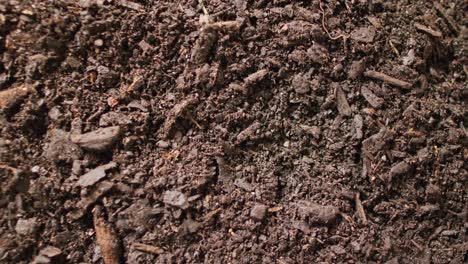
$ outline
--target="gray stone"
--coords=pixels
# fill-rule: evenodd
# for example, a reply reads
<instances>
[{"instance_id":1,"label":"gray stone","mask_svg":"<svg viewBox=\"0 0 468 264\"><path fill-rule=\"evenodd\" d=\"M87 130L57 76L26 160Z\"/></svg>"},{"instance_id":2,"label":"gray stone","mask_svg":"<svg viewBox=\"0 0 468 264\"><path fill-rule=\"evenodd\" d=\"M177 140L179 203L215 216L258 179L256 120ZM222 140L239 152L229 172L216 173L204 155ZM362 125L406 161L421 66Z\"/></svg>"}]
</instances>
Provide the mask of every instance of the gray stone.
<instances>
[{"instance_id":1,"label":"gray stone","mask_svg":"<svg viewBox=\"0 0 468 264\"><path fill-rule=\"evenodd\" d=\"M36 233L38 227L37 223L36 218L31 218L27 219L19 219L16 224L15 229L16 233L23 235L31 235L35 233Z\"/></svg>"},{"instance_id":2,"label":"gray stone","mask_svg":"<svg viewBox=\"0 0 468 264\"><path fill-rule=\"evenodd\" d=\"M41 250L39 254L47 257L52 259L53 258L60 257L58 256L62 255L62 251L58 248L51 246L49 246Z\"/></svg>"},{"instance_id":3,"label":"gray stone","mask_svg":"<svg viewBox=\"0 0 468 264\"><path fill-rule=\"evenodd\" d=\"M170 142L164 140L160 140L156 143L157 147L162 148L164 148L165 149L170 147Z\"/></svg>"}]
</instances>

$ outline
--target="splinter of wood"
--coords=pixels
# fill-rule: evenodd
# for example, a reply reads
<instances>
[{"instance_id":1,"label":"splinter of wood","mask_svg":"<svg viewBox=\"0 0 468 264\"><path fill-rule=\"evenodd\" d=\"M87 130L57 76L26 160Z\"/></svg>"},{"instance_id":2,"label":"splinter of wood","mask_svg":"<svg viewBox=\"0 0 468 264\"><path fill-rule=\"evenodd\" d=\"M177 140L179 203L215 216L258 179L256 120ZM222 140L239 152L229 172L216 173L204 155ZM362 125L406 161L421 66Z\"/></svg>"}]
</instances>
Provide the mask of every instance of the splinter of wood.
<instances>
[{"instance_id":1,"label":"splinter of wood","mask_svg":"<svg viewBox=\"0 0 468 264\"><path fill-rule=\"evenodd\" d=\"M370 78L382 81L389 84L406 90L411 88L412 84L408 82L400 80L380 72L379 72L371 70L370 71L366 71L364 74L365 76Z\"/></svg>"}]
</instances>

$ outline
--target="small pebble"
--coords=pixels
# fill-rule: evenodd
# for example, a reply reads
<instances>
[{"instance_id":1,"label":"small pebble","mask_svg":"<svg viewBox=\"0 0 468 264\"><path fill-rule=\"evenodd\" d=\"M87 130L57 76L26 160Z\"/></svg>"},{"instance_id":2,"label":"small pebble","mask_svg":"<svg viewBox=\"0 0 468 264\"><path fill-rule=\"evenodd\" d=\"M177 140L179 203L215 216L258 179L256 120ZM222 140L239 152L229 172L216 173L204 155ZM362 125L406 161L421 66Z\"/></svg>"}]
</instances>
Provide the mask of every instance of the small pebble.
<instances>
[{"instance_id":1,"label":"small pebble","mask_svg":"<svg viewBox=\"0 0 468 264\"><path fill-rule=\"evenodd\" d=\"M98 47L102 47L104 43L102 39L97 39L94 41L94 45Z\"/></svg>"}]
</instances>

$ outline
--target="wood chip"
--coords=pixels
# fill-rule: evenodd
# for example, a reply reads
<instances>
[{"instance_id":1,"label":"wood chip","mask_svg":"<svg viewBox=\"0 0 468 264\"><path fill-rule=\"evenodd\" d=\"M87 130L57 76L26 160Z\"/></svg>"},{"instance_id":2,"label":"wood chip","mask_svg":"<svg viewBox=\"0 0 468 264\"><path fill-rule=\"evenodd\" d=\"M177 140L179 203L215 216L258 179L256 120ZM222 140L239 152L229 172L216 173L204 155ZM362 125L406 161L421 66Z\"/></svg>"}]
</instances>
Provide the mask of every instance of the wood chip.
<instances>
[{"instance_id":1,"label":"wood chip","mask_svg":"<svg viewBox=\"0 0 468 264\"><path fill-rule=\"evenodd\" d=\"M434 30L426 26L419 23L414 23L414 25L418 30L430 35L437 38L441 38L443 36L441 32Z\"/></svg>"},{"instance_id":2,"label":"wood chip","mask_svg":"<svg viewBox=\"0 0 468 264\"><path fill-rule=\"evenodd\" d=\"M335 89L335 97L337 105L337 108L340 114L344 116L350 116L352 111L346 98L346 96L343 90L338 86L336 86Z\"/></svg>"},{"instance_id":3,"label":"wood chip","mask_svg":"<svg viewBox=\"0 0 468 264\"><path fill-rule=\"evenodd\" d=\"M400 80L380 72L369 70L364 73L365 76L372 79L379 80L394 86L407 90L411 88L412 84L408 82Z\"/></svg>"},{"instance_id":4,"label":"wood chip","mask_svg":"<svg viewBox=\"0 0 468 264\"><path fill-rule=\"evenodd\" d=\"M133 242L132 245L134 249L140 251L157 255L164 253L164 251L162 248L149 245L140 243Z\"/></svg>"},{"instance_id":5,"label":"wood chip","mask_svg":"<svg viewBox=\"0 0 468 264\"><path fill-rule=\"evenodd\" d=\"M96 240L100 247L103 260L104 264L115 264L122 263L122 250L119 238L116 234L111 226L104 218L101 214L102 209L100 207L96 207L93 213L94 228L96 233Z\"/></svg>"}]
</instances>

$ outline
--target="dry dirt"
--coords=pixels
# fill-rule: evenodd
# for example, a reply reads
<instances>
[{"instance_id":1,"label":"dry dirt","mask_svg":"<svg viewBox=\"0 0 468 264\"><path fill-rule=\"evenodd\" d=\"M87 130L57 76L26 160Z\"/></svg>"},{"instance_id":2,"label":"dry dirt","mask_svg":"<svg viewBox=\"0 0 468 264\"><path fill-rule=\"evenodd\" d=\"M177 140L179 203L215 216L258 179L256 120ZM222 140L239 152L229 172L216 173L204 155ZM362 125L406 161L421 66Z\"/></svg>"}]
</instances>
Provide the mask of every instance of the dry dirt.
<instances>
[{"instance_id":1,"label":"dry dirt","mask_svg":"<svg viewBox=\"0 0 468 264\"><path fill-rule=\"evenodd\" d=\"M159 1L153 0L2 0L0 6L0 263L422 263L464 263L468 262L467 143L467 25L468 3L464 0L419 1L405 0L318 0L314 1L252 0Z\"/></svg>"}]
</instances>

